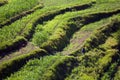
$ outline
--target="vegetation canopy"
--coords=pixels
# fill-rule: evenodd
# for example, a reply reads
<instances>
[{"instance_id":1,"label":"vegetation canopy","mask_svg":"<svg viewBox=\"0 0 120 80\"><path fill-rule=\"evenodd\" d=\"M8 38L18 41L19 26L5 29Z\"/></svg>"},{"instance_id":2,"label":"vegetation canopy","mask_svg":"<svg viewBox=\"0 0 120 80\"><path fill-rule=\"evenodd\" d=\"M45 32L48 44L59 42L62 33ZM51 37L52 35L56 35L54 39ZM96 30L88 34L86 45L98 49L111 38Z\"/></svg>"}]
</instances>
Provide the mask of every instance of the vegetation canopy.
<instances>
[{"instance_id":1,"label":"vegetation canopy","mask_svg":"<svg viewBox=\"0 0 120 80\"><path fill-rule=\"evenodd\" d=\"M0 80L120 80L120 22L120 0L0 0Z\"/></svg>"}]
</instances>

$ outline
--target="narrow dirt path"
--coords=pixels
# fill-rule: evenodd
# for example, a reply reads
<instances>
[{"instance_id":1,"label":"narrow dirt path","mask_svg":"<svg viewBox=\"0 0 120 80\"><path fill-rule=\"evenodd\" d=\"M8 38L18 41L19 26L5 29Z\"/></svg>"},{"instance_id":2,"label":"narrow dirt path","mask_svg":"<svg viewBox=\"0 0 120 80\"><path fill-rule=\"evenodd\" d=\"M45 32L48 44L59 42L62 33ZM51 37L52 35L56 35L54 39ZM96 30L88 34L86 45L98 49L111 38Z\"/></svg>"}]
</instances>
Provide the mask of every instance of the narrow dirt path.
<instances>
[{"instance_id":1,"label":"narrow dirt path","mask_svg":"<svg viewBox=\"0 0 120 80\"><path fill-rule=\"evenodd\" d=\"M32 43L28 42L27 45L14 52L10 52L9 54L4 56L5 57L0 57L0 64L3 62L7 61L13 58L20 56L24 54L26 54L36 49L38 49L38 47L33 45Z\"/></svg>"},{"instance_id":2,"label":"narrow dirt path","mask_svg":"<svg viewBox=\"0 0 120 80\"><path fill-rule=\"evenodd\" d=\"M91 35L91 31L79 31L81 30L77 31L76 34L75 32L72 38L71 37L70 42L66 48L64 48L62 52L59 52L63 55L68 55L72 54L72 52L79 50L82 46L82 45L87 38Z\"/></svg>"}]
</instances>

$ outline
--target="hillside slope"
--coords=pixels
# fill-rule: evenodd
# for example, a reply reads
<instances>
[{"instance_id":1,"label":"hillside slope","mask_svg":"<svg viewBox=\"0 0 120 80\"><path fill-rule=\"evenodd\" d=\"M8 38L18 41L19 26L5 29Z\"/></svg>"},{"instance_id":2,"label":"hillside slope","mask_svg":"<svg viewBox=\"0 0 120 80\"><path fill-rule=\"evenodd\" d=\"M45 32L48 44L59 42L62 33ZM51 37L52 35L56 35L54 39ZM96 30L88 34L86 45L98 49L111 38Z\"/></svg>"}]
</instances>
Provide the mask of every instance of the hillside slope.
<instances>
[{"instance_id":1,"label":"hillside slope","mask_svg":"<svg viewBox=\"0 0 120 80\"><path fill-rule=\"evenodd\" d=\"M0 0L0 80L120 80L119 73L120 75L120 4L120 0L35 0L33 1L29 0L23 1L25 0L16 1L18 0Z\"/></svg>"}]
</instances>

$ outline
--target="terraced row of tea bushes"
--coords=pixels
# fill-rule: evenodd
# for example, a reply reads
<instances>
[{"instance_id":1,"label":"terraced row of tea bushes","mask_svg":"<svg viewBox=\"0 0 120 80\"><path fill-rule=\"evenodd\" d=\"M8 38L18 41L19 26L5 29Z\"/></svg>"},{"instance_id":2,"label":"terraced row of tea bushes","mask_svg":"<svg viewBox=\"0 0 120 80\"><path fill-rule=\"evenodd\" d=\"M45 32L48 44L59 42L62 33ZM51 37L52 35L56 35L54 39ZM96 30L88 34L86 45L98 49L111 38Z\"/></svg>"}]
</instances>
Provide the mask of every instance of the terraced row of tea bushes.
<instances>
[{"instance_id":1,"label":"terraced row of tea bushes","mask_svg":"<svg viewBox=\"0 0 120 80\"><path fill-rule=\"evenodd\" d=\"M57 80L64 79L64 78L71 69L72 68L76 65L75 61L77 60L73 57L65 56L45 56L45 57L38 59L31 60L22 68L21 69L21 70L15 73L5 80L8 80L22 79L37 80L47 80L45 79L50 80Z\"/></svg>"},{"instance_id":2,"label":"terraced row of tea bushes","mask_svg":"<svg viewBox=\"0 0 120 80\"><path fill-rule=\"evenodd\" d=\"M13 58L10 60L1 64L0 65L0 78L1 80L6 77L10 75L10 74L14 72L26 64L26 62L30 60L30 59L39 58L45 55L47 55L47 52L45 50L41 49L36 49L38 50L35 50L29 53L24 54L20 56Z\"/></svg>"},{"instance_id":3,"label":"terraced row of tea bushes","mask_svg":"<svg viewBox=\"0 0 120 80\"><path fill-rule=\"evenodd\" d=\"M107 32L105 33L106 35L102 35L103 37L100 39L98 40L104 39L103 43L96 45L99 47L92 47L92 49L91 49L86 53L85 54L85 55L80 56L79 59L80 63L79 61L79 66L74 69L69 77L66 78L66 80L80 79L83 80L83 79L88 80L88 79L93 80L97 80L101 78L101 79L106 80L111 79L116 67L117 67L118 62L116 61L119 61L120 55L119 57L119 52L118 48L120 43L119 42L117 37L116 39L116 35L113 35L117 33L118 34L120 28L119 21L118 22L115 20L116 21L111 21L109 26L107 25L106 25L99 29L100 30L104 33L103 31ZM101 33L99 30L98 33L94 34L98 39ZM105 71L106 73L108 69L112 69L108 72L110 73L109 76L106 76ZM98 42L94 40L92 40L95 42ZM105 36L108 35L109 33L109 36ZM115 23L115 25L112 24ZM117 22L119 24L116 24ZM117 29L117 30L114 29L118 28ZM119 30L118 31L118 32L115 31ZM96 35L97 34L99 35Z\"/></svg>"},{"instance_id":4,"label":"terraced row of tea bushes","mask_svg":"<svg viewBox=\"0 0 120 80\"><path fill-rule=\"evenodd\" d=\"M0 6L2 6L8 3L8 1L6 0L0 0Z\"/></svg>"},{"instance_id":5,"label":"terraced row of tea bushes","mask_svg":"<svg viewBox=\"0 0 120 80\"><path fill-rule=\"evenodd\" d=\"M11 0L9 3L1 7L0 8L0 23L1 23L14 16L17 14L18 14L24 11L28 10L32 8L41 2L38 0L29 0L23 1L25 0L18 0L20 1L16 0Z\"/></svg>"},{"instance_id":6,"label":"terraced row of tea bushes","mask_svg":"<svg viewBox=\"0 0 120 80\"><path fill-rule=\"evenodd\" d=\"M6 26L1 29L0 28L0 32L1 36L0 34L0 40L1 44L7 42L7 41L11 41L15 39L17 35L18 36L22 36L28 39L31 38L32 34L33 34L34 30L35 27L38 22L42 22L43 20L47 20L53 18L54 16L59 14L62 13L62 10L66 10L66 8L61 8L63 9L53 11L49 13L48 12L43 14L43 11L46 11L46 9L44 10L39 11L41 10L37 10L37 12L32 13L34 14L29 15L26 17L24 17L20 20L19 20L8 26ZM6 45L5 43L3 46ZM38 15L39 13L39 17Z\"/></svg>"}]
</instances>

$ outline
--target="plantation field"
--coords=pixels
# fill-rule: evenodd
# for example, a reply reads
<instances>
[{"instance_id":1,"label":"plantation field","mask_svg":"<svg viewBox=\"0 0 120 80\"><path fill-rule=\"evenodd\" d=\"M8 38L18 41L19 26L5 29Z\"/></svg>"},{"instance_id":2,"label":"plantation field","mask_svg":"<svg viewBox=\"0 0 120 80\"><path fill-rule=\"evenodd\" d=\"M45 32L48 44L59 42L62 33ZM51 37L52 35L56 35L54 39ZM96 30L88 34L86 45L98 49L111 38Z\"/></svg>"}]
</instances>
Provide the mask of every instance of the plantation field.
<instances>
[{"instance_id":1,"label":"plantation field","mask_svg":"<svg viewBox=\"0 0 120 80\"><path fill-rule=\"evenodd\" d=\"M119 73L120 75L120 0L0 0L0 80L120 80Z\"/></svg>"}]
</instances>

